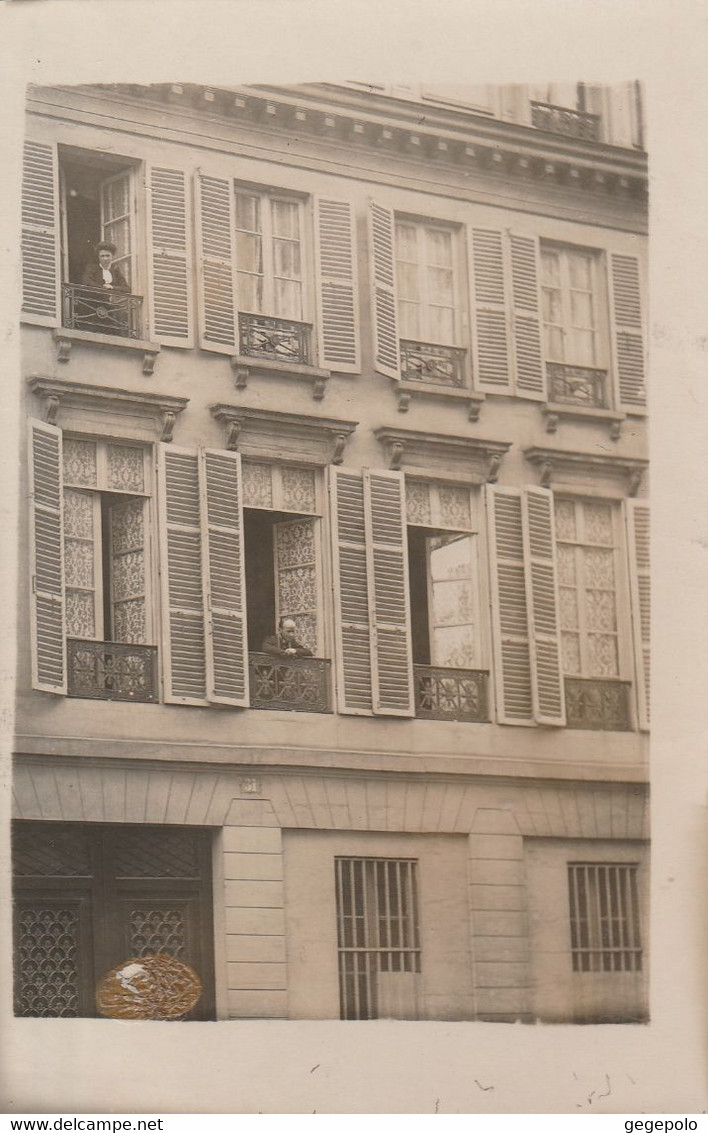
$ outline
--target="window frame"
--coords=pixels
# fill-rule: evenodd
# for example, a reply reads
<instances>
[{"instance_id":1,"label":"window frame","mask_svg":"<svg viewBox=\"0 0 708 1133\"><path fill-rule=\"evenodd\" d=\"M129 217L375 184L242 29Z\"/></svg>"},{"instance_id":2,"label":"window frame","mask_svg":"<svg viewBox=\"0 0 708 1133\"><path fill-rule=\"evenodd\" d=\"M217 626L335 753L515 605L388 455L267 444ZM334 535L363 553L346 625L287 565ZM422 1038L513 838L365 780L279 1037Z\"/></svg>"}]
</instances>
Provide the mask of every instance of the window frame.
<instances>
[{"instance_id":1,"label":"window frame","mask_svg":"<svg viewBox=\"0 0 708 1133\"><path fill-rule=\"evenodd\" d=\"M609 407L614 402L614 394L612 378L612 354L607 257L604 249L540 238L540 264L539 293L542 334L542 346L544 362L572 367L604 370L607 375L606 401ZM591 292L594 326L590 328L574 328L572 324L571 305L571 292L578 289L571 286L570 257L574 253L587 254L591 260ZM592 329L594 362L590 364L566 358L553 358L549 349L546 328L550 325L560 329L563 343L563 354L567 354L567 344L575 329ZM559 256L560 278L559 287L562 324L549 324L545 317L544 306L544 295L548 287L544 278L544 252L553 252Z\"/></svg>"},{"instance_id":2,"label":"window frame","mask_svg":"<svg viewBox=\"0 0 708 1133\"><path fill-rule=\"evenodd\" d=\"M464 288L463 235L462 226L451 221L394 210L394 257L396 280L396 309L399 341L413 341L428 345L437 345L469 352L469 345L465 339L468 329L466 313L466 297ZM400 297L401 288L397 242L399 225L411 225L416 231L416 252L421 249L421 235L426 235L428 231L444 232L451 237L451 262L453 302L452 310L453 324L453 333L449 342L444 342L430 334L430 317L431 307L451 308L431 302L428 284L428 273L431 267L427 259L418 258L416 263L418 298L415 302L422 333L416 337L410 337L402 333L402 320L401 304L414 302Z\"/></svg>"},{"instance_id":3,"label":"window frame","mask_svg":"<svg viewBox=\"0 0 708 1133\"><path fill-rule=\"evenodd\" d=\"M567 866L570 957L573 975L641 975L645 970L641 906L640 865L638 861L621 862L615 861L568 861ZM617 916L603 915L601 889L605 892L606 909L610 909L612 902L608 870L618 870L624 879L617 884ZM580 878L584 876L586 917L580 917ZM614 946L615 930L623 940L631 937L633 942ZM609 935L610 943L603 942L603 935ZM587 945L578 944L586 935ZM611 923L616 920L618 929ZM621 966L615 967L618 958ZM605 925L609 921L609 931Z\"/></svg>"},{"instance_id":4,"label":"window frame","mask_svg":"<svg viewBox=\"0 0 708 1133\"><path fill-rule=\"evenodd\" d=\"M314 327L315 296L314 259L314 238L312 218L312 198L284 188L267 186L232 179L234 259L235 265L235 292L237 313L252 314L267 318L298 322ZM275 314L275 267L274 238L272 218L272 208L277 201L297 206L301 275L300 282L301 292L301 317L297 319L287 316ZM262 274L265 310L258 312L242 304L240 276L245 274L254 277L256 273L244 271L240 266L237 246L239 233L260 236L264 269ZM237 199L239 195L255 197L259 202L262 232L256 233L239 227L237 221Z\"/></svg>"}]
</instances>

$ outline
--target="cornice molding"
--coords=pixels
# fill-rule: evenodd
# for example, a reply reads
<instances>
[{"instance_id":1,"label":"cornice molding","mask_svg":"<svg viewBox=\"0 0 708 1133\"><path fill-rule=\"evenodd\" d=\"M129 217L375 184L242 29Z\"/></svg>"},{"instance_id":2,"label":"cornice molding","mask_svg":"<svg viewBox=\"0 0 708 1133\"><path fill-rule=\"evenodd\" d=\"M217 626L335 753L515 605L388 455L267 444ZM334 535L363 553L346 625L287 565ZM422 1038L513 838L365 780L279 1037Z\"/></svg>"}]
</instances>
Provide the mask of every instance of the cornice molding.
<instances>
[{"instance_id":1,"label":"cornice molding","mask_svg":"<svg viewBox=\"0 0 708 1133\"><path fill-rule=\"evenodd\" d=\"M152 392L131 392L124 389L33 375L28 380L28 384L34 395L44 402L44 419L51 424L57 423L57 416L60 409L100 409L109 412L117 411L155 419L159 424L160 441L171 443L176 417L188 406L189 398Z\"/></svg>"},{"instance_id":2,"label":"cornice molding","mask_svg":"<svg viewBox=\"0 0 708 1133\"><path fill-rule=\"evenodd\" d=\"M648 460L574 451L566 451L541 447L532 447L524 450L525 459L540 469L540 484L545 487L560 483L581 487L590 481L597 486L620 486L624 488L623 493L632 497L636 495L648 465Z\"/></svg>"},{"instance_id":3,"label":"cornice molding","mask_svg":"<svg viewBox=\"0 0 708 1133\"><path fill-rule=\"evenodd\" d=\"M511 446L511 442L493 441L469 437L416 431L386 426L374 430L374 435L386 451L389 467L394 470L401 470L430 478L452 480L475 484L496 482L502 459Z\"/></svg>"},{"instance_id":4,"label":"cornice molding","mask_svg":"<svg viewBox=\"0 0 708 1133\"><path fill-rule=\"evenodd\" d=\"M211 414L226 427L226 449L239 452L243 455L278 461L294 460L315 465L341 464L348 438L357 426L358 422L336 418L327 418L251 408L221 403L210 406Z\"/></svg>"}]
</instances>

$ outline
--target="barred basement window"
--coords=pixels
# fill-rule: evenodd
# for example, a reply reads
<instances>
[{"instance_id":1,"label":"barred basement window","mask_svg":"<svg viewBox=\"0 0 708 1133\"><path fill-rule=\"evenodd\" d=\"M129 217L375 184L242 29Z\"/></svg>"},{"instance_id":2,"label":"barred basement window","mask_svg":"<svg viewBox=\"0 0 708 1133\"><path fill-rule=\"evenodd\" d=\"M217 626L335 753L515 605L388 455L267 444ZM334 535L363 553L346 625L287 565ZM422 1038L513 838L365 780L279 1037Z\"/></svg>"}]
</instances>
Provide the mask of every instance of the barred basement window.
<instances>
[{"instance_id":1,"label":"barred basement window","mask_svg":"<svg viewBox=\"0 0 708 1133\"><path fill-rule=\"evenodd\" d=\"M639 867L635 864L606 864L568 863L572 968L574 972L641 972L642 964L637 876Z\"/></svg>"},{"instance_id":2,"label":"barred basement window","mask_svg":"<svg viewBox=\"0 0 708 1133\"><path fill-rule=\"evenodd\" d=\"M421 957L418 904L417 861L368 858L335 858L341 1019L348 1020L385 1018L414 1019L419 1017Z\"/></svg>"}]
</instances>

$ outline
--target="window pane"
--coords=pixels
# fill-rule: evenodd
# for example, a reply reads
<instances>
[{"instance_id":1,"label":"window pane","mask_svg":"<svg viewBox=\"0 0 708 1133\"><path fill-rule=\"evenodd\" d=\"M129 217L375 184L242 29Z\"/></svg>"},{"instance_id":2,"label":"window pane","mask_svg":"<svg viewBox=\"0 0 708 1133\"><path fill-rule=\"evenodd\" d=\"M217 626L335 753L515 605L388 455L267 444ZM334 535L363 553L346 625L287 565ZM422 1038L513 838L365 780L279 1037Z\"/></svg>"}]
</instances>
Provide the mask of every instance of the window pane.
<instances>
[{"instance_id":1,"label":"window pane","mask_svg":"<svg viewBox=\"0 0 708 1133\"><path fill-rule=\"evenodd\" d=\"M561 627L565 630L577 630L579 625L578 610L578 598L577 591L572 588L561 586L559 590L560 621Z\"/></svg>"},{"instance_id":2,"label":"window pane","mask_svg":"<svg viewBox=\"0 0 708 1133\"><path fill-rule=\"evenodd\" d=\"M605 590L586 590L586 619L589 630L614 632L617 628L617 624L614 592Z\"/></svg>"},{"instance_id":3,"label":"window pane","mask_svg":"<svg viewBox=\"0 0 708 1133\"><path fill-rule=\"evenodd\" d=\"M581 330L575 329L570 331L568 335L565 361L575 365L592 367L595 363L595 339L594 332L590 330Z\"/></svg>"},{"instance_id":4,"label":"window pane","mask_svg":"<svg viewBox=\"0 0 708 1133\"><path fill-rule=\"evenodd\" d=\"M300 244L279 239L274 241L274 260L276 277L284 277L290 279L299 280L301 276Z\"/></svg>"},{"instance_id":5,"label":"window pane","mask_svg":"<svg viewBox=\"0 0 708 1133\"><path fill-rule=\"evenodd\" d=\"M399 302L398 310L399 312L399 333L402 338L417 340L421 339L419 308L417 304L406 302Z\"/></svg>"},{"instance_id":6,"label":"window pane","mask_svg":"<svg viewBox=\"0 0 708 1133\"><path fill-rule=\"evenodd\" d=\"M257 196L243 193L236 193L236 224L237 228L243 229L253 232L261 232L262 228L261 224L260 201Z\"/></svg>"},{"instance_id":7,"label":"window pane","mask_svg":"<svg viewBox=\"0 0 708 1133\"><path fill-rule=\"evenodd\" d=\"M586 503L584 507L585 537L588 542L597 543L609 546L613 544L613 534L612 511L609 506L602 504L594 504Z\"/></svg>"},{"instance_id":8,"label":"window pane","mask_svg":"<svg viewBox=\"0 0 708 1133\"><path fill-rule=\"evenodd\" d=\"M541 258L542 264L542 283L557 287L560 281L560 258L558 253L553 251L543 250Z\"/></svg>"},{"instance_id":9,"label":"window pane","mask_svg":"<svg viewBox=\"0 0 708 1133\"><path fill-rule=\"evenodd\" d=\"M558 580L560 585L574 586L576 582L576 555L575 548L562 545L557 547L558 553Z\"/></svg>"},{"instance_id":10,"label":"window pane","mask_svg":"<svg viewBox=\"0 0 708 1133\"><path fill-rule=\"evenodd\" d=\"M473 571L473 548L471 536L437 536L428 538L430 569L430 576L433 581L445 581L463 578L471 578Z\"/></svg>"},{"instance_id":11,"label":"window pane","mask_svg":"<svg viewBox=\"0 0 708 1133\"><path fill-rule=\"evenodd\" d=\"M297 320L302 320L301 284L298 282L277 279L275 283L275 317Z\"/></svg>"},{"instance_id":12,"label":"window pane","mask_svg":"<svg viewBox=\"0 0 708 1133\"><path fill-rule=\"evenodd\" d=\"M262 237L238 231L236 252L237 262L240 271L246 272L263 273Z\"/></svg>"},{"instance_id":13,"label":"window pane","mask_svg":"<svg viewBox=\"0 0 708 1133\"><path fill-rule=\"evenodd\" d=\"M581 672L580 647L579 635L574 633L563 632L561 636L563 663L563 670L566 675L571 676L579 676Z\"/></svg>"},{"instance_id":14,"label":"window pane","mask_svg":"<svg viewBox=\"0 0 708 1133\"><path fill-rule=\"evenodd\" d=\"M576 537L576 518L575 505L573 501L565 499L556 499L554 509L556 528L556 534L558 539L575 541Z\"/></svg>"},{"instance_id":15,"label":"window pane","mask_svg":"<svg viewBox=\"0 0 708 1133\"><path fill-rule=\"evenodd\" d=\"M452 232L435 229L427 229L426 234L427 261L429 265L451 267L452 263Z\"/></svg>"},{"instance_id":16,"label":"window pane","mask_svg":"<svg viewBox=\"0 0 708 1133\"><path fill-rule=\"evenodd\" d=\"M571 287L583 289L588 291L592 290L592 257L581 253L569 252L568 255L570 280Z\"/></svg>"},{"instance_id":17,"label":"window pane","mask_svg":"<svg viewBox=\"0 0 708 1133\"><path fill-rule=\"evenodd\" d=\"M419 278L417 266L406 263L399 263L397 266L397 277L396 279L399 298L417 302L419 299Z\"/></svg>"},{"instance_id":18,"label":"window pane","mask_svg":"<svg viewBox=\"0 0 708 1133\"><path fill-rule=\"evenodd\" d=\"M578 291L571 291L571 321L574 327L591 328L594 326L594 316L592 295L590 293Z\"/></svg>"},{"instance_id":19,"label":"window pane","mask_svg":"<svg viewBox=\"0 0 708 1133\"><path fill-rule=\"evenodd\" d=\"M397 222L395 227L396 247L396 256L401 259L413 262L417 262L417 233L414 225Z\"/></svg>"},{"instance_id":20,"label":"window pane","mask_svg":"<svg viewBox=\"0 0 708 1133\"><path fill-rule=\"evenodd\" d=\"M617 641L615 637L610 635L588 634L587 644L589 673L589 677L616 677L618 673Z\"/></svg>"},{"instance_id":21,"label":"window pane","mask_svg":"<svg viewBox=\"0 0 708 1133\"><path fill-rule=\"evenodd\" d=\"M454 303L454 290L453 273L448 269L432 267L428 269L428 284L429 300L433 303L452 307Z\"/></svg>"},{"instance_id":22,"label":"window pane","mask_svg":"<svg viewBox=\"0 0 708 1133\"><path fill-rule=\"evenodd\" d=\"M261 276L249 275L239 272L238 279L239 308L244 311L255 313L263 313L263 280Z\"/></svg>"},{"instance_id":23,"label":"window pane","mask_svg":"<svg viewBox=\"0 0 708 1133\"><path fill-rule=\"evenodd\" d=\"M458 625L447 627L434 627L432 635L432 663L436 666L452 668L473 669L476 665L476 645L473 625Z\"/></svg>"},{"instance_id":24,"label":"window pane","mask_svg":"<svg viewBox=\"0 0 708 1133\"><path fill-rule=\"evenodd\" d=\"M284 201L272 201L272 213L273 233L275 237L284 237L299 240L299 207L297 203Z\"/></svg>"},{"instance_id":25,"label":"window pane","mask_svg":"<svg viewBox=\"0 0 708 1133\"><path fill-rule=\"evenodd\" d=\"M562 324L562 311L561 294L560 290L547 287L543 288L542 295L543 318L546 323Z\"/></svg>"},{"instance_id":26,"label":"window pane","mask_svg":"<svg viewBox=\"0 0 708 1133\"><path fill-rule=\"evenodd\" d=\"M586 584L590 587L611 589L615 587L613 552L609 550L592 549L588 548L584 552L584 571Z\"/></svg>"},{"instance_id":27,"label":"window pane","mask_svg":"<svg viewBox=\"0 0 708 1133\"><path fill-rule=\"evenodd\" d=\"M549 360L556 361L564 361L563 348L563 338L562 329L548 325L544 327L545 333L545 342L546 354Z\"/></svg>"},{"instance_id":28,"label":"window pane","mask_svg":"<svg viewBox=\"0 0 708 1133\"><path fill-rule=\"evenodd\" d=\"M437 307L432 307L429 312L430 340L435 343L448 344L452 344L454 340L454 315L453 311L445 308Z\"/></svg>"},{"instance_id":29,"label":"window pane","mask_svg":"<svg viewBox=\"0 0 708 1133\"><path fill-rule=\"evenodd\" d=\"M110 221L115 218L125 216L130 211L129 196L129 178L127 175L102 186L102 200L105 221Z\"/></svg>"}]
</instances>

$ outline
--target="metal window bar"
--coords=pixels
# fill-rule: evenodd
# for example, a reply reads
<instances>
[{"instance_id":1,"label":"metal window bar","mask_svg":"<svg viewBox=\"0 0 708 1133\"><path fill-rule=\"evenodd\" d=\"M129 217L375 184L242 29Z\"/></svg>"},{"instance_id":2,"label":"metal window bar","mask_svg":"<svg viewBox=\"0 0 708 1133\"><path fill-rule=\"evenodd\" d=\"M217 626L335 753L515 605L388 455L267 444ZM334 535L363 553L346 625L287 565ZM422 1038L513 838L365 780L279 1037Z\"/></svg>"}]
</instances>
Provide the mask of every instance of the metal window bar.
<instances>
[{"instance_id":1,"label":"metal window bar","mask_svg":"<svg viewBox=\"0 0 708 1133\"><path fill-rule=\"evenodd\" d=\"M338 934L340 1010L341 1019L418 1018L419 975L421 970L421 954L418 919L417 862L412 860L350 858L335 858Z\"/></svg>"},{"instance_id":2,"label":"metal window bar","mask_svg":"<svg viewBox=\"0 0 708 1133\"><path fill-rule=\"evenodd\" d=\"M643 957L640 933L637 876L637 864L605 864L571 863L568 867L571 954L573 972L638 972L642 970Z\"/></svg>"}]
</instances>

